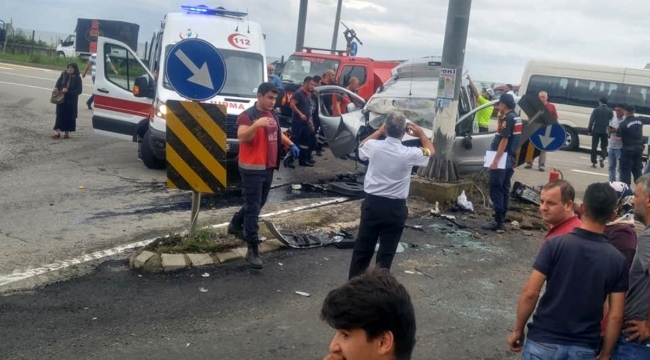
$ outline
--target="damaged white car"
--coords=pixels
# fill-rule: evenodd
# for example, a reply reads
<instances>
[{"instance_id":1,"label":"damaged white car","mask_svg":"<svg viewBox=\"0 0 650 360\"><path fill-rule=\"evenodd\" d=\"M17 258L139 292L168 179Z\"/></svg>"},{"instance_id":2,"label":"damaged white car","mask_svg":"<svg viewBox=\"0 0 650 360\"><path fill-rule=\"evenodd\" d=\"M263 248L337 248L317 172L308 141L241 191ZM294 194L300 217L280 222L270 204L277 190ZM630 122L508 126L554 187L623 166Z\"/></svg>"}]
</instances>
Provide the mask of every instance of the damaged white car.
<instances>
[{"instance_id":1,"label":"damaged white car","mask_svg":"<svg viewBox=\"0 0 650 360\"><path fill-rule=\"evenodd\" d=\"M323 133L334 156L362 162L357 155L358 143L381 126L386 115L392 111L399 111L405 114L408 120L417 124L431 137L435 116L438 78L421 78L397 79L388 83L367 102L356 94L344 88L329 85L317 87L319 115ZM473 99L466 87L462 85L459 106L459 117L455 126L456 138L452 153L460 174L479 171L483 168L485 151L490 148L495 132L479 133L474 117L477 111L489 106L494 106L496 100L473 109ZM325 104L330 103L333 96L346 96L350 101L345 108L345 113L339 116L333 116ZM406 134L403 139L403 143L408 146L420 146L420 140Z\"/></svg>"}]
</instances>

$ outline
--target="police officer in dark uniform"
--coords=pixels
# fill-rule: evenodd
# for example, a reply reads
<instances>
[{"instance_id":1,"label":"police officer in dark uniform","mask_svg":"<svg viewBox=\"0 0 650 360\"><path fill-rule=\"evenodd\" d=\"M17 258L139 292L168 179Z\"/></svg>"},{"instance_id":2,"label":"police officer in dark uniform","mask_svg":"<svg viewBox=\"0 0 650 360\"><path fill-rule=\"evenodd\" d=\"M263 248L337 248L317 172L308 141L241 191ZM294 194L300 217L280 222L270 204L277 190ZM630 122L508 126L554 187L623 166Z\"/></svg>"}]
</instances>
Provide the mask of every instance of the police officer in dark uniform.
<instances>
[{"instance_id":1,"label":"police officer in dark uniform","mask_svg":"<svg viewBox=\"0 0 650 360\"><path fill-rule=\"evenodd\" d=\"M635 117L635 109L634 105L625 105L625 120L620 123L616 135L617 140L621 141L622 145L620 163L620 181L630 186L633 175L635 183L642 174L642 156L645 143L643 139L643 125L649 121L648 117Z\"/></svg>"},{"instance_id":2,"label":"police officer in dark uniform","mask_svg":"<svg viewBox=\"0 0 650 360\"><path fill-rule=\"evenodd\" d=\"M314 88L313 77L309 76L304 79L303 86L294 93L291 99L290 106L292 110L291 137L292 141L300 148L299 163L300 166L313 166L313 162L309 162L309 155L311 135L310 137L310 119L312 115L311 101L311 94Z\"/></svg>"},{"instance_id":3,"label":"police officer in dark uniform","mask_svg":"<svg viewBox=\"0 0 650 360\"><path fill-rule=\"evenodd\" d=\"M491 151L496 151L496 155L489 169L490 176L489 185L490 197L494 207L494 221L493 221L481 227L486 230L504 230L504 222L508 207L511 183L511 179L514 173L515 158L518 144L522 129L522 123L521 119L514 110L516 106L514 98L508 94L503 94L496 105L499 112L498 128L491 146ZM499 169L498 164L503 156L507 156L505 169Z\"/></svg>"}]
</instances>

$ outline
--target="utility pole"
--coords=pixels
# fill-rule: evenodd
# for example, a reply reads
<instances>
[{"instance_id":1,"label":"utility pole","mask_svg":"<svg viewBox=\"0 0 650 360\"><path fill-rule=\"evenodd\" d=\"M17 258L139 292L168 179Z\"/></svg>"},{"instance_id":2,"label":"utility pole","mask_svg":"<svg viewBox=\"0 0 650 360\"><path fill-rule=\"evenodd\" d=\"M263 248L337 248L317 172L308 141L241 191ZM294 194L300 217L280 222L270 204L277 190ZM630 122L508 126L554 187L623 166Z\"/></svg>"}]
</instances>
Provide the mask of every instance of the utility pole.
<instances>
[{"instance_id":1,"label":"utility pole","mask_svg":"<svg viewBox=\"0 0 650 360\"><path fill-rule=\"evenodd\" d=\"M335 20L333 36L331 48L332 52L330 53L334 54L337 46L338 35L339 29L339 25L340 21L342 4L342 0L338 0L337 10Z\"/></svg>"},{"instance_id":2,"label":"utility pole","mask_svg":"<svg viewBox=\"0 0 650 360\"><path fill-rule=\"evenodd\" d=\"M304 44L306 25L307 14L308 4L308 0L300 0L299 16L298 23L298 27L296 43L296 52L302 51Z\"/></svg>"},{"instance_id":3,"label":"utility pole","mask_svg":"<svg viewBox=\"0 0 650 360\"><path fill-rule=\"evenodd\" d=\"M447 19L442 56L433 133L433 140L436 150L434 158L430 160L428 166L420 169L417 175L441 181L456 181L460 178L453 158L453 146L456 135L455 128L458 115L458 105L460 89L462 82L464 57L468 31L471 0L449 0Z\"/></svg>"}]
</instances>

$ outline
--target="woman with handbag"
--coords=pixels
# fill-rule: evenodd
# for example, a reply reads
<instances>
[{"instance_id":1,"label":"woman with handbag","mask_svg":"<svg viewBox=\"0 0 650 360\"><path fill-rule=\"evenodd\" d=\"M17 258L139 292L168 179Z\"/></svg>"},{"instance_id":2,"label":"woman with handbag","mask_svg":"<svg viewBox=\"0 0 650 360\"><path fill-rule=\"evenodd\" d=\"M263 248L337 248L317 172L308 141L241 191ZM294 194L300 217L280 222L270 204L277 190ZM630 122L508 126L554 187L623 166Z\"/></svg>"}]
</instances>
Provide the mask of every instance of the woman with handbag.
<instances>
[{"instance_id":1,"label":"woman with handbag","mask_svg":"<svg viewBox=\"0 0 650 360\"><path fill-rule=\"evenodd\" d=\"M54 89L52 93L51 102L56 104L56 121L54 127L54 132L53 138L61 138L61 132L65 133L64 138L69 138L69 132L74 132L76 129L76 121L78 109L78 98L82 91L82 81L77 63L69 63L67 68L61 75L57 81Z\"/></svg>"}]
</instances>

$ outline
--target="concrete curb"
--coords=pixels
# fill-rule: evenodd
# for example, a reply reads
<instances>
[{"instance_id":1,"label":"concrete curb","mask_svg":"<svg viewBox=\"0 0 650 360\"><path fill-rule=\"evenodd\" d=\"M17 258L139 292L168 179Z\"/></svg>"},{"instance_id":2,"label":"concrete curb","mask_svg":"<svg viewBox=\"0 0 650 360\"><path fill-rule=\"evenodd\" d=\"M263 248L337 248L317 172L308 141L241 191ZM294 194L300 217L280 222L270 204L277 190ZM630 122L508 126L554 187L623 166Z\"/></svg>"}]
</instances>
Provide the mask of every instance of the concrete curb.
<instances>
[{"instance_id":1,"label":"concrete curb","mask_svg":"<svg viewBox=\"0 0 650 360\"><path fill-rule=\"evenodd\" d=\"M130 256L129 266L133 270L153 274L166 273L184 269L194 268L221 264L244 259L247 251L247 247L237 247L221 253L199 254L170 254L164 253L160 254L141 249ZM277 239L272 239L260 243L260 253L265 254L287 247Z\"/></svg>"}]
</instances>

